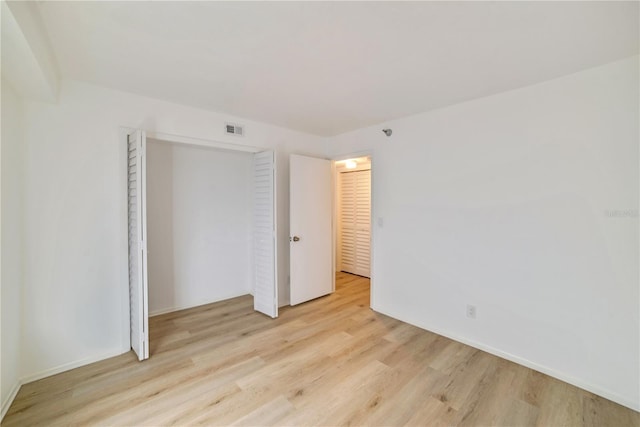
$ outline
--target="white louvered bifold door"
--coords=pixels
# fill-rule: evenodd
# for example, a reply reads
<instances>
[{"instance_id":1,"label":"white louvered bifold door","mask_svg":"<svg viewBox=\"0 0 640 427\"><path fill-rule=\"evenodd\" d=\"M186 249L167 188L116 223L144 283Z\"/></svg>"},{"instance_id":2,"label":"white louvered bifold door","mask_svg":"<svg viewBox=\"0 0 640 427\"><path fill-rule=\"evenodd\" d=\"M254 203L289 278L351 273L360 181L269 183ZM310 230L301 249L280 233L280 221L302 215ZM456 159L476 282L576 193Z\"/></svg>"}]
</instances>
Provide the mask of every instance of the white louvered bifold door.
<instances>
[{"instance_id":1,"label":"white louvered bifold door","mask_svg":"<svg viewBox=\"0 0 640 427\"><path fill-rule=\"evenodd\" d=\"M370 222L371 214L371 170L361 170L363 171L345 172L340 174L340 212L341 270L347 272L364 276L370 278L370 232L371 226Z\"/></svg>"},{"instance_id":2,"label":"white louvered bifold door","mask_svg":"<svg viewBox=\"0 0 640 427\"><path fill-rule=\"evenodd\" d=\"M131 347L137 355L140 361L149 358L148 337L148 297L146 223L146 139L144 131L137 130L127 135L128 189L128 250L129 282Z\"/></svg>"},{"instance_id":3,"label":"white louvered bifold door","mask_svg":"<svg viewBox=\"0 0 640 427\"><path fill-rule=\"evenodd\" d=\"M253 233L254 293L254 309L273 318L278 317L278 300L276 274L276 244L275 237L276 233L275 202L275 154L272 150L254 154L253 168L254 198Z\"/></svg>"}]
</instances>

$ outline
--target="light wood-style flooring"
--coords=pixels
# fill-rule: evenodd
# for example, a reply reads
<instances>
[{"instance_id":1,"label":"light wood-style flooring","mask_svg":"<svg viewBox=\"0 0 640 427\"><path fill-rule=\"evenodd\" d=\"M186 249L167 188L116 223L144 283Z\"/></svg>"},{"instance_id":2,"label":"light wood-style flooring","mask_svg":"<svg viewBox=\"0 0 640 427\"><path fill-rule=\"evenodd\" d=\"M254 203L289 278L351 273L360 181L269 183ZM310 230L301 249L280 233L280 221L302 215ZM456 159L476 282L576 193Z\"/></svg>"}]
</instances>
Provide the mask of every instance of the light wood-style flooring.
<instances>
[{"instance_id":1,"label":"light wood-style flooring","mask_svg":"<svg viewBox=\"0 0 640 427\"><path fill-rule=\"evenodd\" d=\"M278 319L273 320L253 311L252 298L248 296L155 317L150 320L151 359L140 363L129 353L24 385L2 423L5 427L39 425L194 425L300 426L313 425L433 426L450 425L482 426L489 425L520 426L640 426L640 415L636 412L550 377L451 340L369 310L369 280L340 272L335 294L300 305L282 309Z\"/></svg>"}]
</instances>

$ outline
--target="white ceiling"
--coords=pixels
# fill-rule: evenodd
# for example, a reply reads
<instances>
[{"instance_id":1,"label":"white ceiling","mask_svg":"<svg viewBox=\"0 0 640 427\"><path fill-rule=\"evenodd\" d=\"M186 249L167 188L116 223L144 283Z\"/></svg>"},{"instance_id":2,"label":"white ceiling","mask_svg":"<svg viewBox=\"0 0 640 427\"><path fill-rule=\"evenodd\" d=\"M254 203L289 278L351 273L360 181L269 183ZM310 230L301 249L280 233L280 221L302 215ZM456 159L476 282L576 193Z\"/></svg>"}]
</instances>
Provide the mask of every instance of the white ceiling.
<instances>
[{"instance_id":1,"label":"white ceiling","mask_svg":"<svg viewBox=\"0 0 640 427\"><path fill-rule=\"evenodd\" d=\"M639 41L638 2L201 2L40 2L38 7L51 42L62 76L167 100L240 116L318 135L330 136L384 121L539 82L637 54Z\"/></svg>"}]
</instances>

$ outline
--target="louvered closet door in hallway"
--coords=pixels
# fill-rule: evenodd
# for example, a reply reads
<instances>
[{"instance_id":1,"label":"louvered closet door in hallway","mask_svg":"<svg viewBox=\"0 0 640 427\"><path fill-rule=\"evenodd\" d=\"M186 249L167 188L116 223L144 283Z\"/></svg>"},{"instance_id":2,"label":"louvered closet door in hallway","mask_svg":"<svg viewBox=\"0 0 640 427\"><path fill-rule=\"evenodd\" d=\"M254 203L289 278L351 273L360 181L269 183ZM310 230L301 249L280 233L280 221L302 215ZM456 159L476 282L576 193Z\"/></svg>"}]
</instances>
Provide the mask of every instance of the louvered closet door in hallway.
<instances>
[{"instance_id":1,"label":"louvered closet door in hallway","mask_svg":"<svg viewBox=\"0 0 640 427\"><path fill-rule=\"evenodd\" d=\"M371 186L371 170L366 170L340 173L340 232L341 270L347 272L363 276L370 277L370 250Z\"/></svg>"}]
</instances>

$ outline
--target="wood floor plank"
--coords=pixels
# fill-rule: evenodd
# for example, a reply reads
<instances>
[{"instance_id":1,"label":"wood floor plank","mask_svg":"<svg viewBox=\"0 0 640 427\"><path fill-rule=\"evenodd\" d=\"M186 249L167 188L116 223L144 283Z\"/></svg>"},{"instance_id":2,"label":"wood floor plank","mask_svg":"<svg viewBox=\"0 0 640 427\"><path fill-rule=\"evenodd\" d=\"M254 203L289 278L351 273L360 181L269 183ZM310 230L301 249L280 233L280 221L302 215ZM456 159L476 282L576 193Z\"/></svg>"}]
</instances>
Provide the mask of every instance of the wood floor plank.
<instances>
[{"instance_id":1,"label":"wood floor plank","mask_svg":"<svg viewBox=\"0 0 640 427\"><path fill-rule=\"evenodd\" d=\"M251 412L233 423L232 426L249 426L270 425L275 424L287 415L295 410L294 406L283 396L280 395L273 400Z\"/></svg>"},{"instance_id":2,"label":"wood floor plank","mask_svg":"<svg viewBox=\"0 0 640 427\"><path fill-rule=\"evenodd\" d=\"M148 421L146 414L157 413L180 405L189 404L191 400L203 394L215 394L218 398L228 395L238 389L236 380L254 372L264 366L264 361L257 356L216 371L208 375L201 372L173 387L144 400L132 407L102 421L106 425L138 425Z\"/></svg>"},{"instance_id":3,"label":"wood floor plank","mask_svg":"<svg viewBox=\"0 0 640 427\"><path fill-rule=\"evenodd\" d=\"M141 363L129 353L24 385L3 420L2 426L100 425L109 426L211 425L268 426L356 425L369 426L565 426L640 426L639 413L535 371L378 313L369 309L369 279L338 272L335 293L294 307L282 307L276 320L253 311L253 297L245 296L150 318L150 359Z\"/></svg>"}]
</instances>

